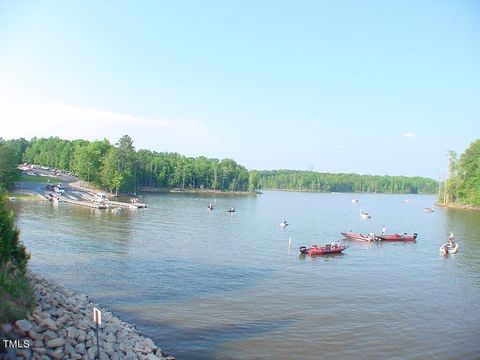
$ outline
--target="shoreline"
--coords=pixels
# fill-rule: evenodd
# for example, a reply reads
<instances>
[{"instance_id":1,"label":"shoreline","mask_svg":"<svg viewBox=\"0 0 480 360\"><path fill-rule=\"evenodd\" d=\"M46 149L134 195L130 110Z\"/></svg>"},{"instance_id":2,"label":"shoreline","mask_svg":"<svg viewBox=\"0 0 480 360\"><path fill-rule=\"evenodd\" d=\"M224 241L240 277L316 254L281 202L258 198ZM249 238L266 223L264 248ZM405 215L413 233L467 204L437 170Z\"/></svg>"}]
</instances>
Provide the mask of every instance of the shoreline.
<instances>
[{"instance_id":1,"label":"shoreline","mask_svg":"<svg viewBox=\"0 0 480 360\"><path fill-rule=\"evenodd\" d=\"M108 308L102 307L92 301L86 295L65 289L64 287L51 282L41 275L28 271L27 276L33 292L36 305L26 319L17 320L12 324L0 324L0 339L18 340L16 347L5 347L4 341L0 345L0 359L76 359L91 360L95 359L97 348L95 325L93 318L93 306L102 312L102 319L99 332L100 354L100 360L118 360L122 359L141 360L175 360L175 357L164 352L149 338L145 336L132 325L115 316Z\"/></svg>"},{"instance_id":2,"label":"shoreline","mask_svg":"<svg viewBox=\"0 0 480 360\"><path fill-rule=\"evenodd\" d=\"M480 206L469 205L455 204L436 203L435 202L435 206L446 208L462 210L469 210L480 211Z\"/></svg>"}]
</instances>

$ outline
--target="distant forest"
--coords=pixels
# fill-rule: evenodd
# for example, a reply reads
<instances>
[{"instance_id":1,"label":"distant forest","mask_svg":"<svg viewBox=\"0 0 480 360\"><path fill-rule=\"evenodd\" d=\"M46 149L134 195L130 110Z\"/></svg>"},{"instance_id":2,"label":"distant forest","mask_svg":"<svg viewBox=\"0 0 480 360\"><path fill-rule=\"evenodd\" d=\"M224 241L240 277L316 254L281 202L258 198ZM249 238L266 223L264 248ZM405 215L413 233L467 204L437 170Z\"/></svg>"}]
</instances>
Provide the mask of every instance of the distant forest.
<instances>
[{"instance_id":1,"label":"distant forest","mask_svg":"<svg viewBox=\"0 0 480 360\"><path fill-rule=\"evenodd\" d=\"M335 174L306 171L282 170L274 170L270 171L259 171L259 184L261 188L287 190L329 192L359 192L392 193L431 194L436 192L438 188L438 182L429 178L417 177L391 176L379 176L348 174Z\"/></svg>"},{"instance_id":2,"label":"distant forest","mask_svg":"<svg viewBox=\"0 0 480 360\"><path fill-rule=\"evenodd\" d=\"M449 177L445 182L439 192L439 201L448 204L454 204L480 206L480 138L470 144L470 146L458 157L454 151L449 151L449 169L450 173Z\"/></svg>"},{"instance_id":3,"label":"distant forest","mask_svg":"<svg viewBox=\"0 0 480 360\"><path fill-rule=\"evenodd\" d=\"M418 193L436 193L439 184L431 179L419 177L389 176L375 176L351 174L332 174L307 171L282 170L264 171L248 170L231 159L218 159L203 157L187 157L177 153L159 152L147 150L135 150L132 139L126 134L114 145L105 139L96 141L76 140L65 140L57 137L25 139L17 139L5 141L0 139L0 148L5 147L9 149L10 159L19 163L25 162L59 169L72 172L80 178L112 191L135 192L147 189L180 189L191 190L254 191L258 189L273 189L303 191L334 192Z\"/></svg>"}]
</instances>

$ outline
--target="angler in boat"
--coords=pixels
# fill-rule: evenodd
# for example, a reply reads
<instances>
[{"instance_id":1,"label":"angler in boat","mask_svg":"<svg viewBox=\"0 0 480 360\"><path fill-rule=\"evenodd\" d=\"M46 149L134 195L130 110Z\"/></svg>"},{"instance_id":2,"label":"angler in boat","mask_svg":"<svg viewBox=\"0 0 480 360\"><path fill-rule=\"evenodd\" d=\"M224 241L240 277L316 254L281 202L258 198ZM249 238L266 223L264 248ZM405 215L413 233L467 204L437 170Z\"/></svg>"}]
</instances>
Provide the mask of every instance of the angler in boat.
<instances>
[{"instance_id":1,"label":"angler in boat","mask_svg":"<svg viewBox=\"0 0 480 360\"><path fill-rule=\"evenodd\" d=\"M445 255L450 254L455 254L458 250L459 246L457 242L455 241L455 237L452 231L451 233L448 242L442 245L439 250L441 253Z\"/></svg>"},{"instance_id":2,"label":"angler in boat","mask_svg":"<svg viewBox=\"0 0 480 360\"><path fill-rule=\"evenodd\" d=\"M285 219L281 224L280 222L280 227L283 228L285 228L289 225Z\"/></svg>"},{"instance_id":3,"label":"angler in boat","mask_svg":"<svg viewBox=\"0 0 480 360\"><path fill-rule=\"evenodd\" d=\"M370 219L371 217L371 215L367 212L360 210L360 216L365 219Z\"/></svg>"},{"instance_id":4,"label":"angler in boat","mask_svg":"<svg viewBox=\"0 0 480 360\"><path fill-rule=\"evenodd\" d=\"M347 246L340 245L333 243L331 244L327 244L324 246L318 246L317 244L313 244L312 247L308 248L305 246L301 246L300 249L300 253L303 254L312 256L316 255L320 255L333 254L340 253L347 248L349 247Z\"/></svg>"}]
</instances>

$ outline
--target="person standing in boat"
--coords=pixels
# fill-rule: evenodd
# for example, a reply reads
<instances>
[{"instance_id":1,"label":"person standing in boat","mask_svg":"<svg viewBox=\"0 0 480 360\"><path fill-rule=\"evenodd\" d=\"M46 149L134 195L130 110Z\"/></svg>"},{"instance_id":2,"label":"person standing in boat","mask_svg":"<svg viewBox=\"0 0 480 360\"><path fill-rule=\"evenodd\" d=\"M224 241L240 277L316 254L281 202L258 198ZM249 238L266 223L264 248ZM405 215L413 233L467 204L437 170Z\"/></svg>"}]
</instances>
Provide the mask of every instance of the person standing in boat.
<instances>
[{"instance_id":1,"label":"person standing in boat","mask_svg":"<svg viewBox=\"0 0 480 360\"><path fill-rule=\"evenodd\" d=\"M386 231L386 229L385 224L382 228L382 233L381 231L382 236L385 235Z\"/></svg>"},{"instance_id":2,"label":"person standing in boat","mask_svg":"<svg viewBox=\"0 0 480 360\"><path fill-rule=\"evenodd\" d=\"M451 232L449 238L449 242L450 246L453 246L451 247L455 246L455 236L453 232Z\"/></svg>"}]
</instances>

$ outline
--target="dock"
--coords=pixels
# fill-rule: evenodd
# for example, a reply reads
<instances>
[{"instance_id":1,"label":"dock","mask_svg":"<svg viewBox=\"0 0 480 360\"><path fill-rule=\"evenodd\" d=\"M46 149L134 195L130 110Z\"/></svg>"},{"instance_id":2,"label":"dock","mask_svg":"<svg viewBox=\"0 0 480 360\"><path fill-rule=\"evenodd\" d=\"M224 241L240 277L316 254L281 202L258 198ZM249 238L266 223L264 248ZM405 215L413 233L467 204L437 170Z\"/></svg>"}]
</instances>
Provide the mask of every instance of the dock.
<instances>
[{"instance_id":1,"label":"dock","mask_svg":"<svg viewBox=\"0 0 480 360\"><path fill-rule=\"evenodd\" d=\"M90 208L99 209L106 209L110 206L104 203L97 203L86 201L82 201L74 200L66 198L60 198L59 201L62 202L75 205L82 206Z\"/></svg>"},{"instance_id":2,"label":"dock","mask_svg":"<svg viewBox=\"0 0 480 360\"><path fill-rule=\"evenodd\" d=\"M113 201L108 200L104 202L100 202L81 200L76 200L62 196L58 200L58 201L74 205L97 209L105 209L119 207L128 208L130 209L147 208L147 205L143 203L129 203Z\"/></svg>"},{"instance_id":3,"label":"dock","mask_svg":"<svg viewBox=\"0 0 480 360\"><path fill-rule=\"evenodd\" d=\"M147 204L135 202L133 203L124 203L126 202L111 201L109 200L105 202L108 204L108 205L121 207L130 208L147 208Z\"/></svg>"}]
</instances>

